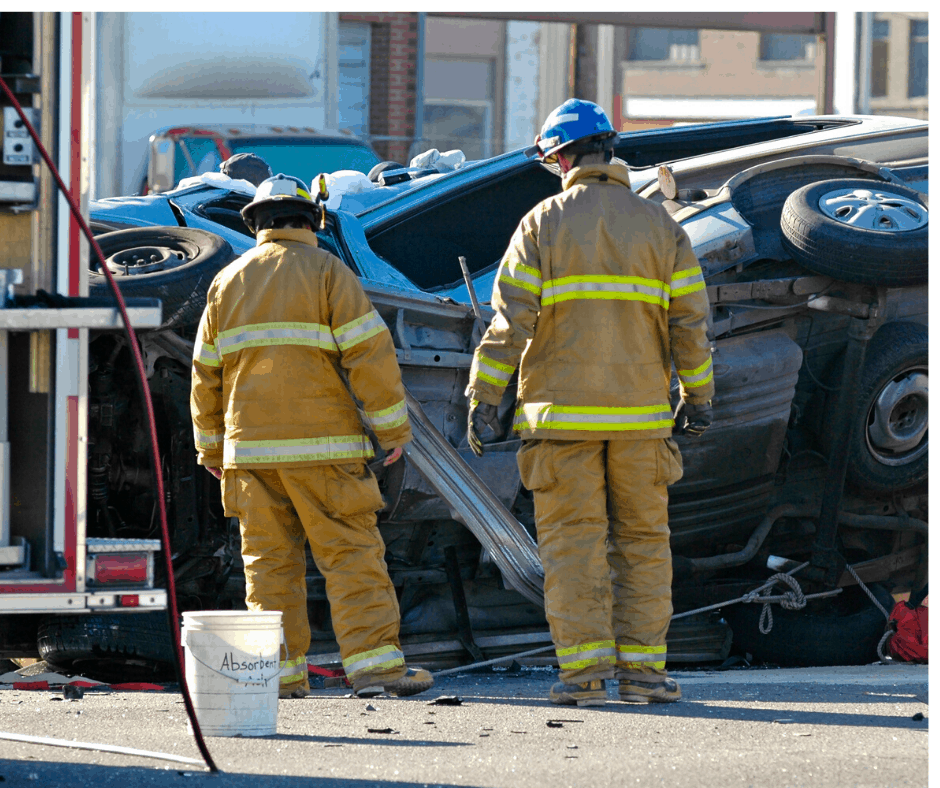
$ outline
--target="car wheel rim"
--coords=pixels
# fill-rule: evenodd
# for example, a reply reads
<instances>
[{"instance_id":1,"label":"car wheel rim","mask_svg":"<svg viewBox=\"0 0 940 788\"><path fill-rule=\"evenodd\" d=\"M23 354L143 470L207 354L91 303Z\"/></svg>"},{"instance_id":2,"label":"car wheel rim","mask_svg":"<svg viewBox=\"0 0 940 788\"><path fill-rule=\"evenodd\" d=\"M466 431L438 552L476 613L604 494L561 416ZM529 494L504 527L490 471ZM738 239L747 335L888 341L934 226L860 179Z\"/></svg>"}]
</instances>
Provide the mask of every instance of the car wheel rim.
<instances>
[{"instance_id":1,"label":"car wheel rim","mask_svg":"<svg viewBox=\"0 0 940 788\"><path fill-rule=\"evenodd\" d=\"M875 399L868 415L866 439L872 456L880 463L891 466L903 466L915 461L927 452L928 416L928 376L925 369L907 370L886 384Z\"/></svg>"},{"instance_id":2,"label":"car wheel rim","mask_svg":"<svg viewBox=\"0 0 940 788\"><path fill-rule=\"evenodd\" d=\"M183 249L174 249L163 246L139 246L119 251L107 258L106 262L112 273L130 276L156 272L171 269L184 264L191 259Z\"/></svg>"},{"instance_id":3,"label":"car wheel rim","mask_svg":"<svg viewBox=\"0 0 940 788\"><path fill-rule=\"evenodd\" d=\"M913 199L875 187L871 189L855 188L833 190L822 195L819 201L819 207L821 212L837 222L862 229L892 232L907 232L925 227L928 223L928 209Z\"/></svg>"}]
</instances>

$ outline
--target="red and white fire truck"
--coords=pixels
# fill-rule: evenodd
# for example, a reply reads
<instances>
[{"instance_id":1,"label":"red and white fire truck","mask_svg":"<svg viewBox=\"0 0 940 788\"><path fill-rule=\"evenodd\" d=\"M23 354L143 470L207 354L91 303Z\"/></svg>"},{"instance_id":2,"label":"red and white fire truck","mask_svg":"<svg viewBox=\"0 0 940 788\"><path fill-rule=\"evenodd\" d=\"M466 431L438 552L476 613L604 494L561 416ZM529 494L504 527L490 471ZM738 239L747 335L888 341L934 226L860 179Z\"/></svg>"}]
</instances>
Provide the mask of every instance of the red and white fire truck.
<instances>
[{"instance_id":1,"label":"red and white fire truck","mask_svg":"<svg viewBox=\"0 0 940 788\"><path fill-rule=\"evenodd\" d=\"M0 658L39 656L37 638L47 622L108 612L130 615L167 608L167 591L155 587L155 558L159 558L160 539L87 538L86 509L90 483L86 465L89 441L88 346L90 332L122 330L121 316L112 301L87 299L88 245L21 118L6 94L2 94L3 161L0 167ZM94 151L90 82L94 52L88 13L3 12L0 16L0 75L27 113L76 202L87 212L88 186ZM134 327L153 327L161 322L159 301L127 304Z\"/></svg>"}]
</instances>

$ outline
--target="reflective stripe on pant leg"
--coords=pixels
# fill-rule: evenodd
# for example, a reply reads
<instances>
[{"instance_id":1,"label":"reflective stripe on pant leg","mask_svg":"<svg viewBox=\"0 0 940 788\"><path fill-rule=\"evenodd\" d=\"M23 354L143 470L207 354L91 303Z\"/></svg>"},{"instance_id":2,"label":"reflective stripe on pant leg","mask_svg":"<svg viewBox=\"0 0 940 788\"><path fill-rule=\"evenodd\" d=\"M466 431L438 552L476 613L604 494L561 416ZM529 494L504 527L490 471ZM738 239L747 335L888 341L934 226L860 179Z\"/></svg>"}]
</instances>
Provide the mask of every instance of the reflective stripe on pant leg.
<instances>
[{"instance_id":1,"label":"reflective stripe on pant leg","mask_svg":"<svg viewBox=\"0 0 940 788\"><path fill-rule=\"evenodd\" d=\"M383 504L376 479L363 462L281 470L280 474L304 524L316 565L324 577L334 630L347 671L363 671L388 672L388 678L398 678L406 672L398 638L400 616L397 598L384 561L385 548L376 524L376 512ZM373 664L356 666L359 660L383 657Z\"/></svg>"},{"instance_id":2,"label":"reflective stripe on pant leg","mask_svg":"<svg viewBox=\"0 0 940 788\"><path fill-rule=\"evenodd\" d=\"M556 653L560 670L571 671L603 666L614 666L616 659L615 644L613 640L606 640L565 648L556 648Z\"/></svg>"},{"instance_id":3,"label":"reflective stripe on pant leg","mask_svg":"<svg viewBox=\"0 0 940 788\"><path fill-rule=\"evenodd\" d=\"M236 487L234 492L242 537L242 554L245 567L247 609L255 611L281 611L287 652L283 662L292 665L305 664L310 638L306 599L304 541L303 527L281 481L278 469L250 470L237 469L225 473L233 476ZM283 671L279 682L282 687L292 684L308 687L307 672L294 670L294 682L287 682Z\"/></svg>"},{"instance_id":4,"label":"reflective stripe on pant leg","mask_svg":"<svg viewBox=\"0 0 940 788\"><path fill-rule=\"evenodd\" d=\"M307 677L307 667L306 656L281 661L281 671L279 683L282 687L304 681Z\"/></svg>"},{"instance_id":5,"label":"reflective stripe on pant leg","mask_svg":"<svg viewBox=\"0 0 940 788\"><path fill-rule=\"evenodd\" d=\"M368 673L383 673L405 666L404 653L394 646L384 646L373 650L351 655L343 660L343 665L348 679L352 681Z\"/></svg>"},{"instance_id":6,"label":"reflective stripe on pant leg","mask_svg":"<svg viewBox=\"0 0 940 788\"><path fill-rule=\"evenodd\" d=\"M611 521L608 558L612 576L614 637L618 645L658 647L665 642L672 610L671 591L672 565L669 541L667 484L677 479L677 469L662 439L634 441L610 441L608 445L608 482Z\"/></svg>"},{"instance_id":7,"label":"reflective stripe on pant leg","mask_svg":"<svg viewBox=\"0 0 940 788\"><path fill-rule=\"evenodd\" d=\"M665 670L667 648L665 644L657 646L644 646L625 644L618 644L616 651L617 666L626 669L636 669L649 668L657 670Z\"/></svg>"},{"instance_id":8,"label":"reflective stripe on pant leg","mask_svg":"<svg viewBox=\"0 0 940 788\"><path fill-rule=\"evenodd\" d=\"M560 678L566 682L577 682L612 674L612 661L603 659L604 653L576 658L564 653L588 645L612 651L610 572L606 552L608 525L603 441L570 441L535 440L527 442L519 461L524 483L533 490L540 557L544 571L545 611L559 658Z\"/></svg>"}]
</instances>

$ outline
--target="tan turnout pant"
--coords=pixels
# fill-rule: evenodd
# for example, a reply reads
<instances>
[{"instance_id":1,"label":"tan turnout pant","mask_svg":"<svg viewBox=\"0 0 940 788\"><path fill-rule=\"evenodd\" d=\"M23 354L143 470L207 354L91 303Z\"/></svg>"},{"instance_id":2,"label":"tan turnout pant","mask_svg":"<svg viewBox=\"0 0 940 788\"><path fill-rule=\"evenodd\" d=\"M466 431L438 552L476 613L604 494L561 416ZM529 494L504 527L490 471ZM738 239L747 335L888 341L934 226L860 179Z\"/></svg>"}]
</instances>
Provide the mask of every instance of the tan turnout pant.
<instances>
[{"instance_id":1,"label":"tan turnout pant","mask_svg":"<svg viewBox=\"0 0 940 788\"><path fill-rule=\"evenodd\" d=\"M608 440L604 441L526 440L517 457L523 484L533 492L540 558L545 573L545 610L558 658L560 679L571 684L666 666L666 635L672 611L671 592L672 570L667 507L667 486L682 477L681 456L673 439Z\"/></svg>"},{"instance_id":2,"label":"tan turnout pant","mask_svg":"<svg viewBox=\"0 0 940 788\"><path fill-rule=\"evenodd\" d=\"M347 676L352 681L367 674L394 680L404 675L406 669L399 642L400 612L384 558L385 547L376 524L376 511L384 506L375 477L362 461L344 464L322 465L286 469L224 470L222 484L226 516L239 517L246 582L246 603L249 610L281 610L288 653L282 654L281 693L309 687L306 656L312 638L307 613L305 539L309 541L314 561L325 580L334 629Z\"/></svg>"}]
</instances>

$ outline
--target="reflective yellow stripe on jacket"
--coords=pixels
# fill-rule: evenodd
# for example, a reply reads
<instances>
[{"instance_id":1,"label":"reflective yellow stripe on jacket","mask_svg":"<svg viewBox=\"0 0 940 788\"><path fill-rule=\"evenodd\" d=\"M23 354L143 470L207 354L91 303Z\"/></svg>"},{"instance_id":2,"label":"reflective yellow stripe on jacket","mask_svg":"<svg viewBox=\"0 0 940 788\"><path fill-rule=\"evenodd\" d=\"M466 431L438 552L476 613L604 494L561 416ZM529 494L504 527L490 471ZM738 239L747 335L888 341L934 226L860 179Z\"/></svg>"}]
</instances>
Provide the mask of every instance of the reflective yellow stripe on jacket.
<instances>
[{"instance_id":1,"label":"reflective yellow stripe on jacket","mask_svg":"<svg viewBox=\"0 0 940 788\"><path fill-rule=\"evenodd\" d=\"M713 379L713 369L711 356L702 364L694 369L688 370L677 370L677 373L683 385L687 388L694 388L703 386Z\"/></svg>"},{"instance_id":2,"label":"reflective yellow stripe on jacket","mask_svg":"<svg viewBox=\"0 0 940 788\"><path fill-rule=\"evenodd\" d=\"M614 665L616 660L615 644L613 640L605 640L564 648L556 648L559 670L574 670L599 665Z\"/></svg>"},{"instance_id":3,"label":"reflective yellow stripe on jacket","mask_svg":"<svg viewBox=\"0 0 940 788\"><path fill-rule=\"evenodd\" d=\"M619 667L636 668L647 667L657 669L665 669L667 650L666 644L658 646L645 646L617 644L617 662Z\"/></svg>"},{"instance_id":4,"label":"reflective yellow stripe on jacket","mask_svg":"<svg viewBox=\"0 0 940 788\"><path fill-rule=\"evenodd\" d=\"M375 455L369 440L362 435L347 435L304 439L252 441L225 440L224 449L224 462L238 464L336 460L353 459L368 459Z\"/></svg>"},{"instance_id":5,"label":"reflective yellow stripe on jacket","mask_svg":"<svg viewBox=\"0 0 940 788\"><path fill-rule=\"evenodd\" d=\"M386 329L386 325L380 316L375 310L371 311L359 318L343 325L335 331L335 340L340 350L345 350L368 339Z\"/></svg>"},{"instance_id":6,"label":"reflective yellow stripe on jacket","mask_svg":"<svg viewBox=\"0 0 940 788\"><path fill-rule=\"evenodd\" d=\"M477 377L496 386L505 387L509 382L514 371L514 367L494 360L479 352L478 357Z\"/></svg>"},{"instance_id":7,"label":"reflective yellow stripe on jacket","mask_svg":"<svg viewBox=\"0 0 940 788\"><path fill-rule=\"evenodd\" d=\"M199 450L209 450L216 449L223 444L224 437L224 430L209 432L203 431L194 425L194 433L195 447Z\"/></svg>"},{"instance_id":8,"label":"reflective yellow stripe on jacket","mask_svg":"<svg viewBox=\"0 0 940 788\"><path fill-rule=\"evenodd\" d=\"M406 402L403 400L388 408L377 411L365 411L365 414L371 426L375 429L390 429L398 426L406 422L408 418Z\"/></svg>"},{"instance_id":9,"label":"reflective yellow stripe on jacket","mask_svg":"<svg viewBox=\"0 0 940 788\"><path fill-rule=\"evenodd\" d=\"M353 680L365 673L385 671L405 664L404 656L402 652L394 646L388 645L373 650L351 655L343 660L344 669L348 679Z\"/></svg>"},{"instance_id":10,"label":"reflective yellow stripe on jacket","mask_svg":"<svg viewBox=\"0 0 940 788\"><path fill-rule=\"evenodd\" d=\"M499 281L521 288L537 295L542 292L542 282L541 271L537 268L523 264L514 259L502 265L499 275Z\"/></svg>"},{"instance_id":11,"label":"reflective yellow stripe on jacket","mask_svg":"<svg viewBox=\"0 0 940 788\"><path fill-rule=\"evenodd\" d=\"M672 296L675 298L705 289L705 284L701 267L695 267L677 271L673 273L671 280Z\"/></svg>"},{"instance_id":12,"label":"reflective yellow stripe on jacket","mask_svg":"<svg viewBox=\"0 0 940 788\"><path fill-rule=\"evenodd\" d=\"M517 430L553 430L622 431L656 429L672 426L674 422L669 404L628 407L559 406L548 403L526 403L517 409L513 426Z\"/></svg>"},{"instance_id":13,"label":"reflective yellow stripe on jacket","mask_svg":"<svg viewBox=\"0 0 940 788\"><path fill-rule=\"evenodd\" d=\"M641 301L661 306L664 310L669 308L670 294L670 286L659 280L633 276L607 275L577 275L548 280L543 287L541 302L542 306L573 300L590 299L625 300Z\"/></svg>"},{"instance_id":14,"label":"reflective yellow stripe on jacket","mask_svg":"<svg viewBox=\"0 0 940 788\"><path fill-rule=\"evenodd\" d=\"M321 324L293 322L270 322L236 327L220 332L216 340L217 353L219 357L251 347L282 345L301 345L336 351L337 346L329 327Z\"/></svg>"},{"instance_id":15,"label":"reflective yellow stripe on jacket","mask_svg":"<svg viewBox=\"0 0 940 788\"><path fill-rule=\"evenodd\" d=\"M220 356L215 345L210 343L206 343L197 337L194 348L193 360L210 367L219 367L221 362Z\"/></svg>"}]
</instances>

